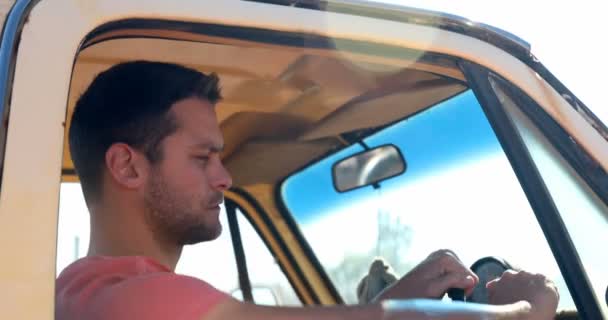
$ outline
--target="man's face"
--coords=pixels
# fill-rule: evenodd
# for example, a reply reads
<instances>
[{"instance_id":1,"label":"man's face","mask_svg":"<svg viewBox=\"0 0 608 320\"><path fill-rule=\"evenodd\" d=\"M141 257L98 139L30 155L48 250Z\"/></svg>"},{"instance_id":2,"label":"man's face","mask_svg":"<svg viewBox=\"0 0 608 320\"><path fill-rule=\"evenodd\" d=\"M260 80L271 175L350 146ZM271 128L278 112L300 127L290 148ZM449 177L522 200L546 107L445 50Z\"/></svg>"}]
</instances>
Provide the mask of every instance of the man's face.
<instances>
[{"instance_id":1,"label":"man's face","mask_svg":"<svg viewBox=\"0 0 608 320\"><path fill-rule=\"evenodd\" d=\"M160 160L150 166L149 177L144 192L144 199L147 209L146 218L157 235L180 245L192 244L215 239L220 235L222 227L219 221L220 205L223 200L223 192L231 186L231 178L221 162L220 153L223 147L223 139L217 122L214 107L208 102L194 97L176 102L171 109L178 128L174 133L164 138L160 146L162 156Z\"/></svg>"}]
</instances>

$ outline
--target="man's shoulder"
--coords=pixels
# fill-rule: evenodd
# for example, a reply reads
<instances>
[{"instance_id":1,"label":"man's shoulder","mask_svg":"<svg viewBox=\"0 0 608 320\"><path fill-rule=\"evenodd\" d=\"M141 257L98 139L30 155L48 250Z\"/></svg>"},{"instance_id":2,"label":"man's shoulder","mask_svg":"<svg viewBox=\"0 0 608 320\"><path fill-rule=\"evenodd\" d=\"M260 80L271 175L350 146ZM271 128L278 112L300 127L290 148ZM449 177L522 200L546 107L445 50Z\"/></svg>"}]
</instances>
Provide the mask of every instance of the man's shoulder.
<instances>
[{"instance_id":1,"label":"man's shoulder","mask_svg":"<svg viewBox=\"0 0 608 320\"><path fill-rule=\"evenodd\" d=\"M64 269L58 277L56 282L58 291L63 287L78 282L91 283L85 279L97 279L109 277L115 280L125 280L144 275L158 273L170 273L169 269L149 258L139 256L119 257L96 256L82 258L74 262Z\"/></svg>"},{"instance_id":2,"label":"man's shoulder","mask_svg":"<svg viewBox=\"0 0 608 320\"><path fill-rule=\"evenodd\" d=\"M57 279L56 286L58 294L66 287L72 293L84 290L95 290L118 289L125 290L133 288L162 286L164 290L179 289L184 290L193 289L218 291L210 285L199 279L175 273L165 266L148 257L138 256L108 257L104 256L95 256L79 259L63 270Z\"/></svg>"},{"instance_id":3,"label":"man's shoulder","mask_svg":"<svg viewBox=\"0 0 608 320\"><path fill-rule=\"evenodd\" d=\"M120 256L116 257L108 256L88 256L77 260L64 269L58 278L61 278L76 273L80 273L84 271L97 272L122 272L137 273L160 272L171 272L168 268L150 258L142 256Z\"/></svg>"},{"instance_id":4,"label":"man's shoulder","mask_svg":"<svg viewBox=\"0 0 608 320\"><path fill-rule=\"evenodd\" d=\"M64 270L57 279L56 288L56 305L59 309L69 313L90 312L101 310L107 314L110 310L119 320L125 311L147 318L154 315L175 315L192 310L202 313L228 296L201 280L187 276L179 275L151 259L144 257L87 257L75 262Z\"/></svg>"}]
</instances>

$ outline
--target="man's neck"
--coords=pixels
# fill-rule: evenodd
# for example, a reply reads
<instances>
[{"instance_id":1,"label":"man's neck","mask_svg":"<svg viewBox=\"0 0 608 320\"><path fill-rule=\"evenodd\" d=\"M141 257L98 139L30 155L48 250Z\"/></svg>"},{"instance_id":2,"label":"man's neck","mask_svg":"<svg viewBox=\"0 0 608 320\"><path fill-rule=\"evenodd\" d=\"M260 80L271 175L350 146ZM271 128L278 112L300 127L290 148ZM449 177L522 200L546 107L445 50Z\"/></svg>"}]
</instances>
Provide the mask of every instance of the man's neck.
<instances>
[{"instance_id":1,"label":"man's neck","mask_svg":"<svg viewBox=\"0 0 608 320\"><path fill-rule=\"evenodd\" d=\"M121 245L119 246L111 244L99 238L95 239L92 236L87 256L112 256L116 257L121 256L142 256L150 258L174 271L181 255L181 246L169 253L165 250L146 250L136 246L129 246Z\"/></svg>"},{"instance_id":2,"label":"man's neck","mask_svg":"<svg viewBox=\"0 0 608 320\"><path fill-rule=\"evenodd\" d=\"M109 256L143 256L151 258L164 265L171 270L175 270L177 264L181 254L183 246L174 244L166 239L161 239L143 222L137 221L131 221L137 218L126 218L126 216L116 212L100 212L101 210L97 210L91 214L90 242L88 256L94 256L98 255ZM120 222L113 217L120 217Z\"/></svg>"}]
</instances>

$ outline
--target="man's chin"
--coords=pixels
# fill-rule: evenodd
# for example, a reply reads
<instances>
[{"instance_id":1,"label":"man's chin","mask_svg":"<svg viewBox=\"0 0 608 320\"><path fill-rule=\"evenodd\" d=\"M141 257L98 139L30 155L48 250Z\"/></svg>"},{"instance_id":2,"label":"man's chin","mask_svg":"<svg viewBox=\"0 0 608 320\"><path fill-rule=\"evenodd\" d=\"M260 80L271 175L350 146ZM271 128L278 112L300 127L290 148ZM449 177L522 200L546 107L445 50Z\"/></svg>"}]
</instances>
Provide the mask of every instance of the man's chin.
<instances>
[{"instance_id":1,"label":"man's chin","mask_svg":"<svg viewBox=\"0 0 608 320\"><path fill-rule=\"evenodd\" d=\"M215 229L215 233L216 234L212 235L212 238L206 241L216 240L215 239L219 238L223 230L222 225L218 223L217 227Z\"/></svg>"},{"instance_id":2,"label":"man's chin","mask_svg":"<svg viewBox=\"0 0 608 320\"><path fill-rule=\"evenodd\" d=\"M217 239L221 235L222 231L222 226L218 223L216 227L210 228L206 226L193 229L190 229L187 233L180 238L182 238L181 245L192 245L203 242L211 241Z\"/></svg>"}]
</instances>

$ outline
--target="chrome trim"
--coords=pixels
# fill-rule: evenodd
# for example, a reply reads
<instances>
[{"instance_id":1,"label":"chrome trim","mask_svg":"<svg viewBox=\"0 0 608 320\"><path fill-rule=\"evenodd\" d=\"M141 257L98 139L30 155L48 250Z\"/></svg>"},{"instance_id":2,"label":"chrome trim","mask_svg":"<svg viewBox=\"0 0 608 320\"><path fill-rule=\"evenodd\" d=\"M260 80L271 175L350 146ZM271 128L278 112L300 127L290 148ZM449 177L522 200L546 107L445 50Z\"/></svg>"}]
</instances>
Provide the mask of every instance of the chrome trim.
<instances>
[{"instance_id":1,"label":"chrome trim","mask_svg":"<svg viewBox=\"0 0 608 320\"><path fill-rule=\"evenodd\" d=\"M530 51L531 45L521 38L505 30L482 23L478 23L461 16L442 12L386 3L361 0L241 0L246 1L277 5L281 5L323 11L348 14L416 24L430 26L470 36L492 44L501 48L517 46L526 51Z\"/></svg>"},{"instance_id":2,"label":"chrome trim","mask_svg":"<svg viewBox=\"0 0 608 320\"><path fill-rule=\"evenodd\" d=\"M7 15L1 37L0 48L0 113L3 113L5 108L9 102L10 96L7 92L14 76L14 71L16 55L22 29L26 22L32 7L41 0L17 0Z\"/></svg>"},{"instance_id":3,"label":"chrome trim","mask_svg":"<svg viewBox=\"0 0 608 320\"><path fill-rule=\"evenodd\" d=\"M0 46L0 113L1 117L0 128L0 178L2 174L7 131L8 127L8 118L10 107L11 91L18 48L21 32L24 26L27 22L27 19L31 10L40 0L17 0L11 8L6 17L2 31Z\"/></svg>"},{"instance_id":4,"label":"chrome trim","mask_svg":"<svg viewBox=\"0 0 608 320\"><path fill-rule=\"evenodd\" d=\"M360 0L329 0L328 3L331 8L339 4L345 6L351 5L370 8L375 8L387 11L395 11L412 17L412 23L439 27L439 28L471 36L500 47L506 46L510 46L509 41L524 49L530 51L532 45L521 38L505 30L482 23L476 22L462 16L437 11L405 6L406 5L395 5L386 3ZM500 36L495 42L493 36ZM387 16L385 19L394 20Z\"/></svg>"}]
</instances>

